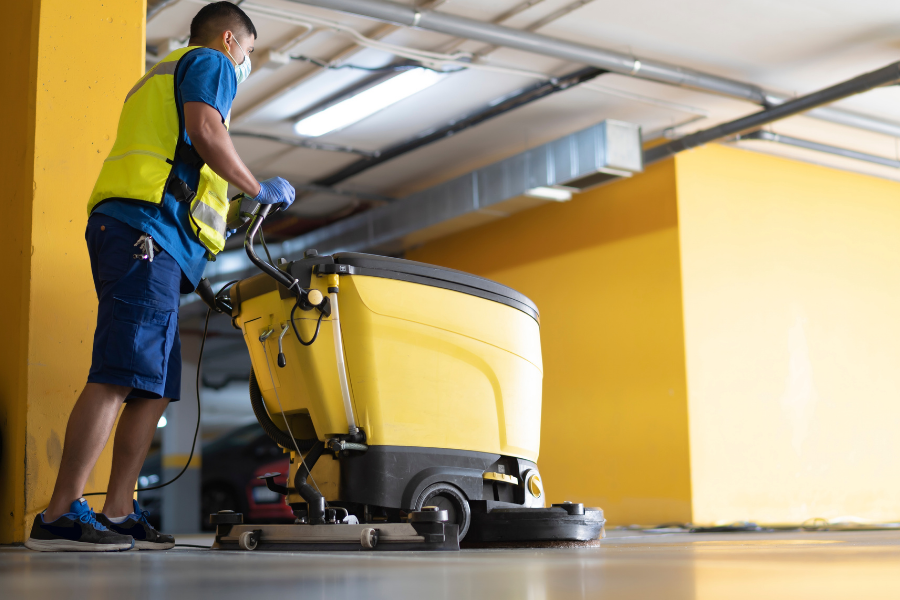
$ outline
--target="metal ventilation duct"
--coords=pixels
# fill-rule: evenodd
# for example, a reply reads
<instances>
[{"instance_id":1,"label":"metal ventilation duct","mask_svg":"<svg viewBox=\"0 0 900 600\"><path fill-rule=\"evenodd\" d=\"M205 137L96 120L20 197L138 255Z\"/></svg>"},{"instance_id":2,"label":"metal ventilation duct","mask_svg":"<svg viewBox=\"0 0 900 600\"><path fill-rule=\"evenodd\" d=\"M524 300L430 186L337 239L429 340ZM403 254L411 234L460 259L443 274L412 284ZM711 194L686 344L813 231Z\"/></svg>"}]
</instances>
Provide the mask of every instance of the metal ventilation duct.
<instances>
[{"instance_id":1,"label":"metal ventilation duct","mask_svg":"<svg viewBox=\"0 0 900 600\"><path fill-rule=\"evenodd\" d=\"M321 253L356 250L399 250L412 238L416 243L476 224L478 215L495 218L547 201L522 197L530 190L541 187L565 187L581 190L618 178L641 172L643 165L640 128L636 125L607 119L594 126L524 152L388 204L331 224L281 244L280 250L273 247L274 254L291 259L300 257L305 249L315 248ZM207 266L207 276L216 281L250 268L250 264L242 250L222 253L218 261Z\"/></svg>"},{"instance_id":2,"label":"metal ventilation duct","mask_svg":"<svg viewBox=\"0 0 900 600\"><path fill-rule=\"evenodd\" d=\"M324 253L381 248L415 232L450 221L476 211L488 210L538 187L564 186L582 190L612 179L643 171L640 127L619 121L607 120L594 126L495 163L407 197L399 201L332 224L284 243L282 249L285 255L298 254L309 248L315 248Z\"/></svg>"}]
</instances>

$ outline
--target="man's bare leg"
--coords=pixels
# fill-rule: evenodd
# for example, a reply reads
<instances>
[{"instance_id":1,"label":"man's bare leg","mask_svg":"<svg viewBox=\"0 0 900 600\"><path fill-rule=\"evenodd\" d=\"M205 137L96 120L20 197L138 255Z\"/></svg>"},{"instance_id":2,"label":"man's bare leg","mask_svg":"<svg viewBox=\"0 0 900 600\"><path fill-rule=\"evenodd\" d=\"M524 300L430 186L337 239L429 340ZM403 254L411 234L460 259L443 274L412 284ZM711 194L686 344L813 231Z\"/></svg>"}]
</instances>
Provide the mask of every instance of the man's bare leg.
<instances>
[{"instance_id":1,"label":"man's bare leg","mask_svg":"<svg viewBox=\"0 0 900 600\"><path fill-rule=\"evenodd\" d=\"M44 520L49 523L57 519L63 514L69 511L71 503L82 496L89 475L107 442L118 415L120 407L131 388L109 384L87 383L76 403L69 418L66 430L63 453L56 482L50 503L45 512Z\"/></svg>"},{"instance_id":2,"label":"man's bare leg","mask_svg":"<svg viewBox=\"0 0 900 600\"><path fill-rule=\"evenodd\" d=\"M132 500L136 482L150 446L158 422L169 402L168 398L160 399L133 399L128 402L119 419L114 440L112 469L103 514L113 518L129 515L133 510Z\"/></svg>"}]
</instances>

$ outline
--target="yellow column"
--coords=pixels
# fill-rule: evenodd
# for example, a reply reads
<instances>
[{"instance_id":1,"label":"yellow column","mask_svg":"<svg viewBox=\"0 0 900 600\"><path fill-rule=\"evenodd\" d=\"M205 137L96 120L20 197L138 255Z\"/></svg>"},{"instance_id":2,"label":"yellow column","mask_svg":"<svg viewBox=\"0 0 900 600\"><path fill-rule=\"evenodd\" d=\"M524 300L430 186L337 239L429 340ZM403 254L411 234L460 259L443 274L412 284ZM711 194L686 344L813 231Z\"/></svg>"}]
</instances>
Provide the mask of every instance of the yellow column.
<instances>
[{"instance_id":1,"label":"yellow column","mask_svg":"<svg viewBox=\"0 0 900 600\"><path fill-rule=\"evenodd\" d=\"M798 523L814 518L832 519L849 516L875 521L900 520L900 438L897 434L900 409L900 183L713 144L676 157L682 262L694 518L697 523L748 520L764 523Z\"/></svg>"},{"instance_id":2,"label":"yellow column","mask_svg":"<svg viewBox=\"0 0 900 600\"><path fill-rule=\"evenodd\" d=\"M0 297L0 309L4 322L0 365L0 544L24 540L34 515L46 506L56 477L68 415L87 378L96 316L96 301L84 238L87 199L102 163L113 143L118 117L125 94L144 71L145 27L145 0L107 0L100 2L53 0L28 0L4 5L5 55L0 111L4 116L4 135L0 150L0 166L5 193L0 250L6 277ZM87 491L105 490L111 458L107 448L90 478Z\"/></svg>"}]
</instances>

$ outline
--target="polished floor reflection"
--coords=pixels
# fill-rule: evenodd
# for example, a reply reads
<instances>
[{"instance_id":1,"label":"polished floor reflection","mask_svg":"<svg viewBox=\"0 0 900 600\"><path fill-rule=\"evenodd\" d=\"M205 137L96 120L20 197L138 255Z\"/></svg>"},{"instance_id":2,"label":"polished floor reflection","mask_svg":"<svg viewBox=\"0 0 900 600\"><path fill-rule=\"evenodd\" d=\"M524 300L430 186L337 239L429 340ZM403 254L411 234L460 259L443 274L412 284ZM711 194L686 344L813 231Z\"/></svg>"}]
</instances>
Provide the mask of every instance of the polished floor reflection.
<instances>
[{"instance_id":1,"label":"polished floor reflection","mask_svg":"<svg viewBox=\"0 0 900 600\"><path fill-rule=\"evenodd\" d=\"M601 598L739 600L862 598L900 598L900 531L810 533L726 534L652 534L613 531L599 548L554 550L472 550L455 553L234 553L181 549L164 552L131 552L120 554L39 554L17 547L0 547L0 598L51 598L214 598L218 600L284 597L361 600L414 598L443 599L550 599ZM209 538L193 537L182 542L209 543Z\"/></svg>"}]
</instances>

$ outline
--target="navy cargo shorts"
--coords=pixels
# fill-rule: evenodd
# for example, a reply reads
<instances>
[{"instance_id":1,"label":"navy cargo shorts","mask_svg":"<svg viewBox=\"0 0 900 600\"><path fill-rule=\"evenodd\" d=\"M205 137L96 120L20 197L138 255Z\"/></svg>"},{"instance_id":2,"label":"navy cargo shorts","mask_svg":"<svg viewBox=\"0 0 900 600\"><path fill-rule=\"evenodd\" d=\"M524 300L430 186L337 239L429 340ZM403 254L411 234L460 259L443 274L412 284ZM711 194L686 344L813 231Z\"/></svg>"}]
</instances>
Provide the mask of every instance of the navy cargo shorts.
<instances>
[{"instance_id":1,"label":"navy cargo shorts","mask_svg":"<svg viewBox=\"0 0 900 600\"><path fill-rule=\"evenodd\" d=\"M99 301L91 367L87 382L113 384L134 388L127 398L162 398L179 399L181 378L181 348L178 330L178 310L182 272L179 266L167 252L160 250L151 261L133 258L141 250L134 246L143 232L113 218L102 214L93 214L89 219L85 234L96 292Z\"/></svg>"}]
</instances>

